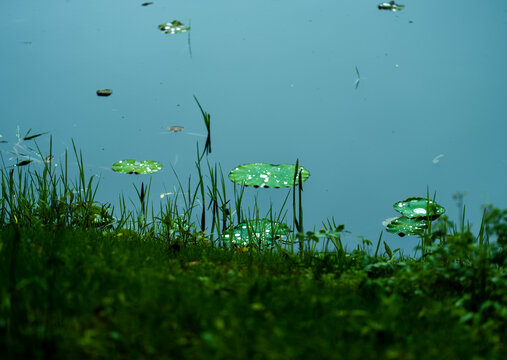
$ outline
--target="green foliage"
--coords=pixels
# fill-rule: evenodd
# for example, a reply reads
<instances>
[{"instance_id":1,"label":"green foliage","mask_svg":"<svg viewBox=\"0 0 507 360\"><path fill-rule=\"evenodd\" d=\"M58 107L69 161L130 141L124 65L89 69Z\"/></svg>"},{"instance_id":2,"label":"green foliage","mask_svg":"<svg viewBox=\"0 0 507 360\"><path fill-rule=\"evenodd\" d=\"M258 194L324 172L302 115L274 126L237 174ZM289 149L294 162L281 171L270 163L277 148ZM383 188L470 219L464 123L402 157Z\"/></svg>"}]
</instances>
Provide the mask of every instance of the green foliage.
<instances>
[{"instance_id":1,"label":"green foliage","mask_svg":"<svg viewBox=\"0 0 507 360\"><path fill-rule=\"evenodd\" d=\"M274 241L288 234L289 230L287 225L283 223L273 222L268 219L261 219L257 220L246 221L237 225L233 228L223 235L225 241L231 244L242 247L251 245L260 247L273 246Z\"/></svg>"},{"instance_id":2,"label":"green foliage","mask_svg":"<svg viewBox=\"0 0 507 360\"><path fill-rule=\"evenodd\" d=\"M186 32L190 30L190 26L185 26L184 24L177 20L173 20L173 21L166 24L162 24L158 25L159 30L163 31L166 34L177 34Z\"/></svg>"},{"instance_id":3,"label":"green foliage","mask_svg":"<svg viewBox=\"0 0 507 360\"><path fill-rule=\"evenodd\" d=\"M397 234L401 237L408 235L422 235L427 228L427 223L424 219L422 220L418 218L411 219L403 216L402 217L398 217L392 220L387 224L386 229L391 233Z\"/></svg>"},{"instance_id":4,"label":"green foliage","mask_svg":"<svg viewBox=\"0 0 507 360\"><path fill-rule=\"evenodd\" d=\"M0 230L0 348L5 358L101 358L140 359L158 357L189 359L220 358L304 358L309 354L317 358L341 359L345 355L351 359L378 358L429 359L503 358L507 322L505 300L507 289L505 268L491 263L491 256L501 245L494 243L483 249L466 235L455 234L445 246L432 246L423 260L374 258L359 250L318 254L305 253L302 257L282 252L237 251L230 249L180 243L179 248L154 238L141 238L134 232L103 233L75 231L55 232L10 226Z\"/></svg>"},{"instance_id":5,"label":"green foliage","mask_svg":"<svg viewBox=\"0 0 507 360\"><path fill-rule=\"evenodd\" d=\"M402 237L406 235L418 235L422 236L428 228L431 221L435 220L445 212L444 208L428 198L416 197L410 197L403 201L396 202L393 206L396 211L400 212L403 216L386 220L385 224L388 231Z\"/></svg>"},{"instance_id":6,"label":"green foliage","mask_svg":"<svg viewBox=\"0 0 507 360\"><path fill-rule=\"evenodd\" d=\"M417 218L421 219L425 219L434 220L436 219L445 212L444 208L433 201L425 198L419 197L410 197L403 201L396 202L393 206L394 209L399 212L405 217L411 219Z\"/></svg>"},{"instance_id":7,"label":"green foliage","mask_svg":"<svg viewBox=\"0 0 507 360\"><path fill-rule=\"evenodd\" d=\"M396 4L395 1L391 1L389 2L385 2L378 4L378 9L381 10L385 10L395 12L403 10L405 6L404 5Z\"/></svg>"},{"instance_id":8,"label":"green foliage","mask_svg":"<svg viewBox=\"0 0 507 360\"><path fill-rule=\"evenodd\" d=\"M234 182L241 185L257 187L272 187L276 188L285 187L291 187L298 184L298 177L295 177L295 166L288 164L279 164L277 165L265 163L249 163L251 164L239 165L229 173L229 179ZM310 175L309 171L299 165L299 170L303 183Z\"/></svg>"},{"instance_id":9,"label":"green foliage","mask_svg":"<svg viewBox=\"0 0 507 360\"><path fill-rule=\"evenodd\" d=\"M252 212L241 209L244 185L229 198L221 168L197 160L196 167L199 177L197 183L182 183L175 172L179 187L155 215L149 201L150 185L135 187L139 207L133 212L128 212L122 195L116 217L109 205L95 202L97 187L93 177L85 178L82 154L73 147L79 170L74 181L69 180L66 160L57 173L51 163L35 161L45 158L40 152L32 165L4 168L1 175L0 222L0 352L4 358L118 358L245 359L260 358L281 359L294 358L359 359L370 358L429 359L504 358L505 354L507 274L505 268L507 261L506 231L507 211L487 206L478 234L473 234L462 218L460 230L444 215L432 223L428 205L424 216L409 219L429 223L421 237L421 258L406 257L379 237L373 257L369 250L374 244L366 238L352 252L344 249L341 238L345 227L328 220L321 230L304 232L302 224L302 167L290 165L292 186L279 212L272 209L261 219L257 205ZM284 222L284 206L292 191L294 228L292 232ZM231 244L231 236L249 240L249 247L238 247ZM319 242L325 243L323 253L316 250ZM300 244L296 254L292 249L296 239ZM299 201L296 217L296 191Z\"/></svg>"},{"instance_id":10,"label":"green foliage","mask_svg":"<svg viewBox=\"0 0 507 360\"><path fill-rule=\"evenodd\" d=\"M130 159L126 160L123 160L116 162L112 165L112 170L119 173L128 174L150 174L158 171L162 169L162 164L158 162L152 160L148 160L138 161L134 159Z\"/></svg>"},{"instance_id":11,"label":"green foliage","mask_svg":"<svg viewBox=\"0 0 507 360\"><path fill-rule=\"evenodd\" d=\"M507 246L507 209L502 210L497 208L490 204L490 205L485 206L485 215L484 222L486 230L488 237L496 238L499 244L503 246Z\"/></svg>"}]
</instances>

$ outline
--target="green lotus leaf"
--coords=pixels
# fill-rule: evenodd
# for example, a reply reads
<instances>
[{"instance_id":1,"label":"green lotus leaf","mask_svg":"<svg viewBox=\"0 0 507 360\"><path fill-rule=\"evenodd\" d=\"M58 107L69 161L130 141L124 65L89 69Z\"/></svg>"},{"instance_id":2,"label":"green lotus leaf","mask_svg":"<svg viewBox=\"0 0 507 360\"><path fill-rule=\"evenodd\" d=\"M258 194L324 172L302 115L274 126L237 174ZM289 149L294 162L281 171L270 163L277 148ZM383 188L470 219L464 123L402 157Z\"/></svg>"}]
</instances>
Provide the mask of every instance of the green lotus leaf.
<instances>
[{"instance_id":1,"label":"green lotus leaf","mask_svg":"<svg viewBox=\"0 0 507 360\"><path fill-rule=\"evenodd\" d=\"M277 188L294 186L295 165L287 164L281 164L277 165L265 163L249 163L251 164L240 165L234 169L229 174L229 179L234 182L241 185L257 187L272 187ZM303 167L299 166L298 171L301 175L302 181L307 180L310 175L309 171ZM300 181L296 178L296 185Z\"/></svg>"},{"instance_id":2,"label":"green lotus leaf","mask_svg":"<svg viewBox=\"0 0 507 360\"><path fill-rule=\"evenodd\" d=\"M378 9L381 10L386 10L395 12L403 10L405 6L400 4L396 4L395 1L391 1L389 2L385 2L378 4Z\"/></svg>"},{"instance_id":3,"label":"green lotus leaf","mask_svg":"<svg viewBox=\"0 0 507 360\"><path fill-rule=\"evenodd\" d=\"M251 242L258 245L260 241L261 246L267 246L272 245L274 241L282 236L287 235L289 231L288 226L284 223L273 222L268 219L261 219L259 220L250 220L239 224L227 232L224 236L225 241L233 245L244 247L250 245Z\"/></svg>"},{"instance_id":4,"label":"green lotus leaf","mask_svg":"<svg viewBox=\"0 0 507 360\"><path fill-rule=\"evenodd\" d=\"M422 235L427 227L427 223L424 219L418 218L409 218L402 216L394 219L389 219L390 221L386 226L387 230L391 233L396 234L402 237L406 235Z\"/></svg>"},{"instance_id":5,"label":"green lotus leaf","mask_svg":"<svg viewBox=\"0 0 507 360\"><path fill-rule=\"evenodd\" d=\"M404 216L408 218L422 218L426 219L428 218L432 221L436 219L445 212L445 208L441 206L433 201L425 198L419 197L410 197L403 201L396 202L393 206L395 210L399 212Z\"/></svg>"},{"instance_id":6,"label":"green lotus leaf","mask_svg":"<svg viewBox=\"0 0 507 360\"><path fill-rule=\"evenodd\" d=\"M134 159L129 159L127 160L122 160L114 163L112 166L113 171L120 173L129 174L150 174L158 171L162 169L162 164L158 162L151 160L138 161Z\"/></svg>"},{"instance_id":7,"label":"green lotus leaf","mask_svg":"<svg viewBox=\"0 0 507 360\"><path fill-rule=\"evenodd\" d=\"M166 24L162 24L158 25L158 28L166 34L175 34L182 33L186 32L190 30L190 27L186 26L178 20L175 20L171 22Z\"/></svg>"}]
</instances>

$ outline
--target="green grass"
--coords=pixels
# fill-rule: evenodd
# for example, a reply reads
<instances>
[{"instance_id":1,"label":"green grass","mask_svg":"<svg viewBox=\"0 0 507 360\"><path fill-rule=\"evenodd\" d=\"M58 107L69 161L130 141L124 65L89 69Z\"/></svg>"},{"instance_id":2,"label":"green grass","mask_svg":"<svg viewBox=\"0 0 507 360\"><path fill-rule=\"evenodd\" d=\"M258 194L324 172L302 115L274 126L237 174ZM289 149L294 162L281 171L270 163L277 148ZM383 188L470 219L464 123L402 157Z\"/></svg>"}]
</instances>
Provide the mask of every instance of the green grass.
<instances>
[{"instance_id":1,"label":"green grass","mask_svg":"<svg viewBox=\"0 0 507 360\"><path fill-rule=\"evenodd\" d=\"M222 168L202 161L197 150L197 181L179 182L178 192L159 209L154 209L149 200L149 183L137 188L136 210L130 211L122 195L118 209L94 201L98 185L93 178L85 178L82 154L73 148L80 170L73 181L67 173L67 155L58 172L46 162L41 169L29 166L3 167L1 180L2 196L0 200L0 358L60 359L141 359L145 358L206 359L498 359L506 357L507 309L507 211L488 206L478 233L473 235L463 218L459 228L443 215L421 238L424 257L412 258L391 250L381 236L374 243L366 239L353 252L342 248L340 236L344 226L328 220L322 231L303 231L302 185L292 188L292 209L285 209L289 192L281 209L271 209L265 217L275 222L293 218L293 234L262 250L254 241L246 248L223 246L223 235L231 227L247 219L261 218L258 207L244 209L242 187L235 187L231 199L227 195ZM326 252L316 252L316 244L325 243Z\"/></svg>"}]
</instances>

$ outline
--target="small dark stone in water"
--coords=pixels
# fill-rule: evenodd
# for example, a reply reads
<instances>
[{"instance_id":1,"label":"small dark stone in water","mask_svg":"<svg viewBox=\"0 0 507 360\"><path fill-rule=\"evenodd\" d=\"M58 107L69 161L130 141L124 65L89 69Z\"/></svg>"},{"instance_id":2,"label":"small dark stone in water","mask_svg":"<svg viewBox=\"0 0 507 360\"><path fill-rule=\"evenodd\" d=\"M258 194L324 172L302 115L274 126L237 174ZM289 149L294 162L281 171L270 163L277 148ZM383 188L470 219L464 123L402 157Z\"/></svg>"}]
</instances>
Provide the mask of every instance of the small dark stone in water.
<instances>
[{"instance_id":1,"label":"small dark stone in water","mask_svg":"<svg viewBox=\"0 0 507 360\"><path fill-rule=\"evenodd\" d=\"M100 96L110 96L112 94L112 90L110 89L104 89L100 90L97 90L97 95Z\"/></svg>"}]
</instances>

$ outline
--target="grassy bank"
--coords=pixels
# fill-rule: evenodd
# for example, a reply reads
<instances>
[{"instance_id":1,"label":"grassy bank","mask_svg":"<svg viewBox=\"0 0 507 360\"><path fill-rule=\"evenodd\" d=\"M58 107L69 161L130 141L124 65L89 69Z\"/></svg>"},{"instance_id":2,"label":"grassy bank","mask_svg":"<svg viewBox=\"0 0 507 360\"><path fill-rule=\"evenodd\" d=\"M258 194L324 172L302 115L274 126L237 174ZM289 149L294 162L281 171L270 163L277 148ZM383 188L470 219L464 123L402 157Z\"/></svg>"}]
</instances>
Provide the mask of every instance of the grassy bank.
<instances>
[{"instance_id":1,"label":"grassy bank","mask_svg":"<svg viewBox=\"0 0 507 360\"><path fill-rule=\"evenodd\" d=\"M94 231L39 231L8 226L0 232L0 352L4 358L124 358L253 359L325 358L458 359L501 358L505 356L506 296L505 248L490 245L486 252L460 236L444 246L435 247L424 261L374 258L358 250L345 254L311 255L284 255L273 252L240 251L201 245L172 246L158 240L131 236L120 237L100 234Z\"/></svg>"},{"instance_id":2,"label":"grassy bank","mask_svg":"<svg viewBox=\"0 0 507 360\"><path fill-rule=\"evenodd\" d=\"M301 187L293 186L292 231L287 235L274 238L272 246L262 245L256 238L246 246L224 245L228 230L246 219L259 218L258 210L243 210L242 199L243 188L236 188L231 198L227 197L220 168L197 161L197 184L180 185L179 192L156 212L149 204L149 185L137 188L138 208L130 213L124 203L117 211L94 200L97 185L92 178L84 178L82 155L74 149L80 172L73 180L67 173L66 158L57 172L49 161L40 168L20 166L2 169L2 197L0 201L0 358L113 359L172 358L177 359L343 359L500 359L506 357L505 336L507 329L507 274L505 270L507 249L507 211L488 207L478 234L473 235L463 219L458 227L443 216L422 234L423 256L417 258L403 257L380 240L367 241L351 252L341 247L340 234L344 227L331 221L319 232L303 232ZM272 221L285 221L287 209L271 210L266 217ZM315 251L318 242L331 244L326 252Z\"/></svg>"}]
</instances>

